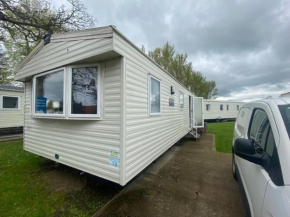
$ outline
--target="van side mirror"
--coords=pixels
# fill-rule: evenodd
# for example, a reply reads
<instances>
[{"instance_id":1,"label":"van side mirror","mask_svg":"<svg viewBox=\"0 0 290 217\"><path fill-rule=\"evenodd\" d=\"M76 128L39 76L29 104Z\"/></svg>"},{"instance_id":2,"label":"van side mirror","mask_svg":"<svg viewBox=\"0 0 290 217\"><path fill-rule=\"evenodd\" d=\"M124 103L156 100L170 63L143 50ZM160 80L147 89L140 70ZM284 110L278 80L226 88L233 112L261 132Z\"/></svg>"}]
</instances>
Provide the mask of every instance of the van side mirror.
<instances>
[{"instance_id":1,"label":"van side mirror","mask_svg":"<svg viewBox=\"0 0 290 217\"><path fill-rule=\"evenodd\" d=\"M267 165L266 158L266 156L262 153L257 153L253 145L250 140L242 138L239 138L235 140L234 147L234 153L238 156L253 163L260 165L264 167Z\"/></svg>"}]
</instances>

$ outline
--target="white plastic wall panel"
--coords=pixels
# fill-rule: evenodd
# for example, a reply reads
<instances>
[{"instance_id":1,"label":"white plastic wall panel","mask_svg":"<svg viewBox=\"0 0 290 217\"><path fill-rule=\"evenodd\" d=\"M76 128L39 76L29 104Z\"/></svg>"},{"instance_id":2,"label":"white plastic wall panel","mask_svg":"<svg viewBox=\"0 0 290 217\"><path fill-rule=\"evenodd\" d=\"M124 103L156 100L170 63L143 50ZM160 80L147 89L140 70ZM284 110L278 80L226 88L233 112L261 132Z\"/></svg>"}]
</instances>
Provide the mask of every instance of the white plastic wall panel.
<instances>
[{"instance_id":1,"label":"white plastic wall panel","mask_svg":"<svg viewBox=\"0 0 290 217\"><path fill-rule=\"evenodd\" d=\"M120 149L120 108L120 91L121 93L120 85L121 71L120 58L108 61L101 64L101 69L104 73L103 93L103 120L68 120L31 118L31 82L26 82L25 95L26 99L25 108L24 149L34 153L78 169L115 182L119 183L119 168L112 166L109 162L109 149ZM55 159L55 154L59 154L59 160Z\"/></svg>"},{"instance_id":2,"label":"white plastic wall panel","mask_svg":"<svg viewBox=\"0 0 290 217\"><path fill-rule=\"evenodd\" d=\"M0 97L3 96L15 96L19 97L20 100L19 109L15 110L9 110L5 109L1 110L0 108L0 128L20 127L22 127L24 123L24 94L23 92L15 91L4 91L0 90Z\"/></svg>"},{"instance_id":3,"label":"white plastic wall panel","mask_svg":"<svg viewBox=\"0 0 290 217\"><path fill-rule=\"evenodd\" d=\"M125 176L127 182L131 179L185 135L188 133L189 125L189 91L182 86L165 72L145 57L137 50L116 34L114 46L115 50L126 58L125 74L126 80L126 95L125 99L126 107L126 130L125 128L126 142L125 146L126 148ZM148 116L148 77L149 73L161 80L161 109L162 111L160 116ZM184 94L184 109L179 108L179 93L181 90ZM174 98L174 107L169 106L169 98ZM175 94L171 96L170 89L172 85L175 90Z\"/></svg>"},{"instance_id":4,"label":"white plastic wall panel","mask_svg":"<svg viewBox=\"0 0 290 217\"><path fill-rule=\"evenodd\" d=\"M239 110L237 110L237 105L239 105L240 110L242 106L244 104L243 102L225 101L206 100L205 99L203 103L204 105L204 118L205 120L218 119L218 118L225 119L236 119L238 114ZM209 104L210 106L210 110L206 110L206 105ZM221 112L220 108L220 105L223 105L223 109ZM227 105L229 106L229 110L227 110Z\"/></svg>"},{"instance_id":5,"label":"white plastic wall panel","mask_svg":"<svg viewBox=\"0 0 290 217\"><path fill-rule=\"evenodd\" d=\"M100 38L98 39L80 40L62 41L52 42L44 46L29 62L25 64L23 68L18 71L15 76L15 80L20 80L30 76L56 68L92 57L105 52L112 50L112 38Z\"/></svg>"}]
</instances>

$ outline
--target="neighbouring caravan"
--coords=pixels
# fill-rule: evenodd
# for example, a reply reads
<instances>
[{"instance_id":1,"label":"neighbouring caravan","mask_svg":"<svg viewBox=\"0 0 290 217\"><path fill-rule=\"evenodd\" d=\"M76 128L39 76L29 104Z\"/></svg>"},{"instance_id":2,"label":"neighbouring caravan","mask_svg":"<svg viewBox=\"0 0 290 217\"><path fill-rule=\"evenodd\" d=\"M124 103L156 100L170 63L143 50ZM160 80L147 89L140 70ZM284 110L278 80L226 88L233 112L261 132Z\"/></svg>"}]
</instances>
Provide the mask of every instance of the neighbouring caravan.
<instances>
[{"instance_id":1,"label":"neighbouring caravan","mask_svg":"<svg viewBox=\"0 0 290 217\"><path fill-rule=\"evenodd\" d=\"M0 85L0 135L8 134L13 133L22 133L23 129L24 121L24 94L23 89L24 88L10 85Z\"/></svg>"},{"instance_id":2,"label":"neighbouring caravan","mask_svg":"<svg viewBox=\"0 0 290 217\"><path fill-rule=\"evenodd\" d=\"M237 116L240 109L244 103L243 102L233 101L226 101L210 99L204 99L204 120L208 122L215 121L230 120L234 120L238 117Z\"/></svg>"},{"instance_id":3,"label":"neighbouring caravan","mask_svg":"<svg viewBox=\"0 0 290 217\"><path fill-rule=\"evenodd\" d=\"M287 92L282 94L279 96L283 98L284 97L290 97L290 92Z\"/></svg>"},{"instance_id":4,"label":"neighbouring caravan","mask_svg":"<svg viewBox=\"0 0 290 217\"><path fill-rule=\"evenodd\" d=\"M202 106L202 98L198 98L151 59L131 42L113 26L107 26L94 29L61 34L46 35L43 40L16 69L16 80L25 82L25 108L24 149L28 151L123 185L129 181L159 156L189 132L199 127L203 127Z\"/></svg>"}]
</instances>

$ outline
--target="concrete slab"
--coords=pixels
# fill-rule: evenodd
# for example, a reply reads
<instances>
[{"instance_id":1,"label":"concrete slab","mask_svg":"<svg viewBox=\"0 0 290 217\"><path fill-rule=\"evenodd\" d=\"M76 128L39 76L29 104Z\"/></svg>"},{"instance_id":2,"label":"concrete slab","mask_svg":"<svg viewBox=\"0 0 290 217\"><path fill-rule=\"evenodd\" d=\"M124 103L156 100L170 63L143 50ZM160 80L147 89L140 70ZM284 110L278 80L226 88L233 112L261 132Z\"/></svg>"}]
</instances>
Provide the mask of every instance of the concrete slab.
<instances>
[{"instance_id":1,"label":"concrete slab","mask_svg":"<svg viewBox=\"0 0 290 217\"><path fill-rule=\"evenodd\" d=\"M245 217L246 215L241 194L237 182L232 178L231 169L231 154L219 153L214 150L214 135L206 134L197 142L192 139L184 139L178 144L174 146L147 168L120 193L98 212L93 217L104 216L164 216L168 217L185 216L191 216L206 217L210 216L221 217Z\"/></svg>"}]
</instances>

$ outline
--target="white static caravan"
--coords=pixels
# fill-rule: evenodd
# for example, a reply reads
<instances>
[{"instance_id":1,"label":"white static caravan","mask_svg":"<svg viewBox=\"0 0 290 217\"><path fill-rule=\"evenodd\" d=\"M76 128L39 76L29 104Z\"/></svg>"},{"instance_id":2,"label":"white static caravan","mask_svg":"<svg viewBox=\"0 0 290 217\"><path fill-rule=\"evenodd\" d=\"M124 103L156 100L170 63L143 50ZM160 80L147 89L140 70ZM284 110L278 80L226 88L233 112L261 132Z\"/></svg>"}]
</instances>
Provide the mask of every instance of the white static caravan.
<instances>
[{"instance_id":1,"label":"white static caravan","mask_svg":"<svg viewBox=\"0 0 290 217\"><path fill-rule=\"evenodd\" d=\"M282 94L279 96L283 98L286 97L290 97L290 92L287 92Z\"/></svg>"},{"instance_id":2,"label":"white static caravan","mask_svg":"<svg viewBox=\"0 0 290 217\"><path fill-rule=\"evenodd\" d=\"M210 122L210 121L223 120L235 120L237 117L238 113L240 109L244 103L243 102L233 101L226 101L210 99L204 99L203 104L204 102L204 120Z\"/></svg>"},{"instance_id":3,"label":"white static caravan","mask_svg":"<svg viewBox=\"0 0 290 217\"><path fill-rule=\"evenodd\" d=\"M202 98L198 98L147 56L113 26L109 26L88 30L45 36L44 39L20 65L16 70L15 79L25 82L25 108L24 149L28 151L117 183L124 185L169 148L194 128L203 127L202 110Z\"/></svg>"},{"instance_id":4,"label":"white static caravan","mask_svg":"<svg viewBox=\"0 0 290 217\"><path fill-rule=\"evenodd\" d=\"M3 134L7 133L22 132L22 130L24 123L24 92L22 87L20 87L9 85L0 85L0 135Z\"/></svg>"}]
</instances>

